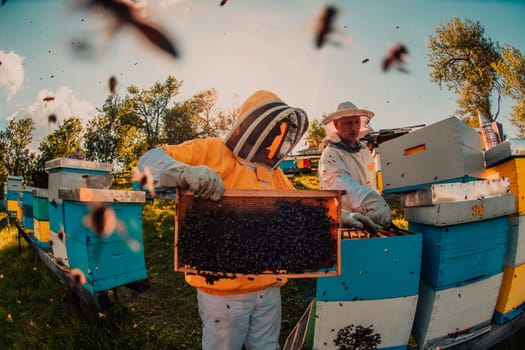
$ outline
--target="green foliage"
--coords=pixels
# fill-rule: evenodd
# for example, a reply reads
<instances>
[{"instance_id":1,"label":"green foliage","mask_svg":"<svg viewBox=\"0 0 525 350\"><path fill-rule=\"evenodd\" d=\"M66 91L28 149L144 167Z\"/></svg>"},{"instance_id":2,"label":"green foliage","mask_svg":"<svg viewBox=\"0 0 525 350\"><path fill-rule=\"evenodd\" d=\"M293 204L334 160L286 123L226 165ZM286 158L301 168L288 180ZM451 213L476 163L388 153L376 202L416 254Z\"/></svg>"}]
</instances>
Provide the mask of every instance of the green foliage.
<instances>
[{"instance_id":1,"label":"green foliage","mask_svg":"<svg viewBox=\"0 0 525 350\"><path fill-rule=\"evenodd\" d=\"M493 116L491 109L491 93L496 92L500 97L499 84L499 76L491 66L500 59L499 45L484 37L484 31L479 22L467 19L455 18L440 25L436 30L436 36L429 36L429 55L431 71L430 76L432 81L445 86L456 94L458 107L457 114L467 120L475 115L480 111L495 120L497 116Z\"/></svg>"},{"instance_id":2,"label":"green foliage","mask_svg":"<svg viewBox=\"0 0 525 350\"><path fill-rule=\"evenodd\" d=\"M8 175L23 176L26 183L28 182L28 175L30 170L34 167L36 160L36 155L28 147L33 138L32 133L35 128L35 124L31 117L26 117L18 120L13 119L8 122L6 129L0 132L0 182L4 183Z\"/></svg>"},{"instance_id":3,"label":"green foliage","mask_svg":"<svg viewBox=\"0 0 525 350\"><path fill-rule=\"evenodd\" d=\"M308 131L306 137L306 139L308 143L308 147L310 148L314 148L315 150L319 150L322 140L326 137L326 133L323 125L319 120L315 119L310 122Z\"/></svg>"},{"instance_id":4,"label":"green foliage","mask_svg":"<svg viewBox=\"0 0 525 350\"><path fill-rule=\"evenodd\" d=\"M515 103L513 107L513 113L510 119L513 125L515 125L518 129L518 137L525 137L525 58L518 49L508 46L504 46L502 50L502 60L495 62L493 66L495 70L503 79L503 92L512 98Z\"/></svg>"},{"instance_id":5,"label":"green foliage","mask_svg":"<svg viewBox=\"0 0 525 350\"><path fill-rule=\"evenodd\" d=\"M163 125L162 124L165 117L171 107L173 97L177 95L182 82L177 80L172 76L168 76L164 83L157 82L149 89L140 90L135 86L128 87L128 94L124 99L119 107L122 118L122 123L131 126L133 126L142 131L144 138L144 149L146 150L158 146L163 143L162 136Z\"/></svg>"},{"instance_id":6,"label":"green foliage","mask_svg":"<svg viewBox=\"0 0 525 350\"><path fill-rule=\"evenodd\" d=\"M74 152L82 152L84 151L81 145L82 135L82 124L80 119L76 117L70 117L72 118L65 119L63 123L54 131L45 137L43 141L40 144L39 149L41 152L39 163L44 164L46 161L58 158L65 157Z\"/></svg>"}]
</instances>

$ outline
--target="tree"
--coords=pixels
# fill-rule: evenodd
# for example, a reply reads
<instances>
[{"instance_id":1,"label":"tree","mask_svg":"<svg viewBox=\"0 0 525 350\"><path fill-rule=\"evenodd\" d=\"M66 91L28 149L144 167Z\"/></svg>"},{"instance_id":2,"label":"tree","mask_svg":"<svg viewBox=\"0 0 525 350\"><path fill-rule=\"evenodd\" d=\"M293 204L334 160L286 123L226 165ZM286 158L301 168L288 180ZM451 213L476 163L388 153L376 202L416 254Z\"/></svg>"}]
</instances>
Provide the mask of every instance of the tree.
<instances>
[{"instance_id":1,"label":"tree","mask_svg":"<svg viewBox=\"0 0 525 350\"><path fill-rule=\"evenodd\" d=\"M178 144L191 139L197 134L197 126L192 121L192 111L187 102L177 104L166 114L164 122L164 139L167 144Z\"/></svg>"},{"instance_id":2,"label":"tree","mask_svg":"<svg viewBox=\"0 0 525 350\"><path fill-rule=\"evenodd\" d=\"M35 166L36 155L28 148L33 138L32 133L35 129L35 123L31 117L25 117L18 120L14 119L10 120L4 131L0 131L0 181L5 182L8 175L23 176L25 183L30 183L30 170Z\"/></svg>"},{"instance_id":3,"label":"tree","mask_svg":"<svg viewBox=\"0 0 525 350\"><path fill-rule=\"evenodd\" d=\"M501 82L499 76L492 66L502 58L499 52L499 45L484 37L484 31L479 22L467 19L463 21L455 17L449 22L444 23L436 29L436 36L430 36L429 40L431 76L431 80L438 83L441 88L443 84L457 95L457 102L458 108L456 112L466 121L473 117L477 117L479 111L483 113L493 121L497 118L500 109L501 89ZM492 113L492 94L496 94L497 104L496 113ZM476 125L477 119L473 119Z\"/></svg>"},{"instance_id":4,"label":"tree","mask_svg":"<svg viewBox=\"0 0 525 350\"><path fill-rule=\"evenodd\" d=\"M319 150L323 139L325 138L326 134L325 130L322 123L318 120L313 120L312 122L311 120L309 127L306 137L306 139L308 143L308 148L313 148L317 150Z\"/></svg>"},{"instance_id":5,"label":"tree","mask_svg":"<svg viewBox=\"0 0 525 350\"><path fill-rule=\"evenodd\" d=\"M178 81L173 76L168 76L164 83L156 82L151 88L144 90L139 90L137 86L131 85L127 90L129 94L122 103L122 111L123 123L137 128L143 131L145 136L145 149L149 149L157 146L163 143L162 136L162 123L166 115L170 109L170 104L172 99L178 92L182 82Z\"/></svg>"},{"instance_id":6,"label":"tree","mask_svg":"<svg viewBox=\"0 0 525 350\"><path fill-rule=\"evenodd\" d=\"M503 90L504 94L511 97L515 103L513 107L513 113L510 118L511 123L518 128L518 137L525 137L525 58L518 49L507 46L502 47L502 60L498 61L493 64L493 67L498 74L503 78Z\"/></svg>"},{"instance_id":7,"label":"tree","mask_svg":"<svg viewBox=\"0 0 525 350\"><path fill-rule=\"evenodd\" d=\"M86 131L83 138L83 143L86 150L86 156L88 160L111 163L118 158L118 150L121 136L119 132L121 125L117 105L118 98L116 94L115 97L110 96L106 100L102 108L102 112L89 121L86 127Z\"/></svg>"},{"instance_id":8,"label":"tree","mask_svg":"<svg viewBox=\"0 0 525 350\"><path fill-rule=\"evenodd\" d=\"M39 159L39 166L43 166L47 160L66 157L74 152L85 152L81 146L82 134L82 128L81 119L74 117L72 117L67 119L54 131L43 139L43 140L40 144L39 149L41 152Z\"/></svg>"},{"instance_id":9,"label":"tree","mask_svg":"<svg viewBox=\"0 0 525 350\"><path fill-rule=\"evenodd\" d=\"M194 120L198 128L198 136L203 138L208 137L214 137L218 136L217 130L220 125L220 120L218 117L219 113L216 107L216 103L218 99L218 92L214 89L200 91L186 102L187 105L193 115Z\"/></svg>"}]
</instances>

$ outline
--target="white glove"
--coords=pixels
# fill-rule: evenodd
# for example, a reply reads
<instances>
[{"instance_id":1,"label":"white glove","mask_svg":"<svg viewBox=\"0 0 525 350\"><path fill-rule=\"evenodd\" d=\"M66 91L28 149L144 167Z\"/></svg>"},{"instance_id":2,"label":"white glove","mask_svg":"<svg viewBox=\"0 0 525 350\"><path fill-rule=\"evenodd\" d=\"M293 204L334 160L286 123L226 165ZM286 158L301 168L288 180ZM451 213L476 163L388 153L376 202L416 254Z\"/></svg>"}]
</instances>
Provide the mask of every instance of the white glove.
<instances>
[{"instance_id":1,"label":"white glove","mask_svg":"<svg viewBox=\"0 0 525 350\"><path fill-rule=\"evenodd\" d=\"M195 197L217 201L222 197L224 190L224 184L222 179L218 173L212 169L206 166L191 166L175 161L167 166L160 172L160 184L162 187L188 189L194 193Z\"/></svg>"},{"instance_id":2,"label":"white glove","mask_svg":"<svg viewBox=\"0 0 525 350\"><path fill-rule=\"evenodd\" d=\"M349 228L369 228L377 226L370 218L360 213L347 211L348 210L341 210L341 221L342 227Z\"/></svg>"},{"instance_id":3,"label":"white glove","mask_svg":"<svg viewBox=\"0 0 525 350\"><path fill-rule=\"evenodd\" d=\"M391 210L384 198L375 191L371 191L370 193L366 195L362 202L361 206L365 210L366 214L372 221L386 229L390 228L392 220Z\"/></svg>"}]
</instances>

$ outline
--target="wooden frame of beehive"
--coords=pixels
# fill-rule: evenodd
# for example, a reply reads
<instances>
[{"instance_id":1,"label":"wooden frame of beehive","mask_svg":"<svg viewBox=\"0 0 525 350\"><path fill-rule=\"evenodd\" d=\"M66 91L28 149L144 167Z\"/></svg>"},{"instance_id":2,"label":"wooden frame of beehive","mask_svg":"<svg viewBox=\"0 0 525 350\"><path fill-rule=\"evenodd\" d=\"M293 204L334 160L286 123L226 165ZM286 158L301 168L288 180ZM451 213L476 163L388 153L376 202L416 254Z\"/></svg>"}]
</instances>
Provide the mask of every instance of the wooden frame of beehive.
<instances>
[{"instance_id":1,"label":"wooden frame of beehive","mask_svg":"<svg viewBox=\"0 0 525 350\"><path fill-rule=\"evenodd\" d=\"M195 198L191 192L177 191L176 201L175 222L174 270L178 272L218 275L231 277L240 276L256 276L298 278L311 278L327 276L340 276L341 255L341 238L340 215L341 191L311 190L232 190L226 190L219 201L204 200ZM278 211L278 205L281 201L315 207L323 206L326 210L326 217L330 223L329 232L331 243L330 251L331 257L330 266L311 266L311 269L305 269L301 272L281 270L267 270L260 273L239 273L232 271L214 271L210 269L200 269L181 262L181 250L179 242L186 218L191 213L197 211L211 212L223 210L227 208L247 217L251 215L257 216ZM302 218L292 218L296 220Z\"/></svg>"}]
</instances>

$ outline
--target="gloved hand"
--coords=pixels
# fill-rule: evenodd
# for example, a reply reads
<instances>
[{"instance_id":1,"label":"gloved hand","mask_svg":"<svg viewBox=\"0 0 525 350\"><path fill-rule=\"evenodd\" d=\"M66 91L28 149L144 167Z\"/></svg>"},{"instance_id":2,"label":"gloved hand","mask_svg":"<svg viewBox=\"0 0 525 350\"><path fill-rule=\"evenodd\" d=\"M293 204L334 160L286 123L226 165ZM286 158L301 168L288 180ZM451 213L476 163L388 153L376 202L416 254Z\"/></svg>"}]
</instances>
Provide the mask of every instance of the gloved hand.
<instances>
[{"instance_id":1,"label":"gloved hand","mask_svg":"<svg viewBox=\"0 0 525 350\"><path fill-rule=\"evenodd\" d=\"M371 191L370 193L365 196L362 202L361 207L365 210L366 214L372 221L386 229L390 228L392 220L391 212L390 208L383 197L375 191Z\"/></svg>"},{"instance_id":2,"label":"gloved hand","mask_svg":"<svg viewBox=\"0 0 525 350\"><path fill-rule=\"evenodd\" d=\"M217 201L222 197L224 190L224 184L222 179L218 173L212 169L206 166L191 166L178 162L173 162L165 167L160 174L160 184L162 187L188 189L194 193L195 197Z\"/></svg>"},{"instance_id":3,"label":"gloved hand","mask_svg":"<svg viewBox=\"0 0 525 350\"><path fill-rule=\"evenodd\" d=\"M349 228L368 228L377 226L370 218L360 213L356 212L351 212L347 210L341 210L341 221L342 227Z\"/></svg>"}]
</instances>

